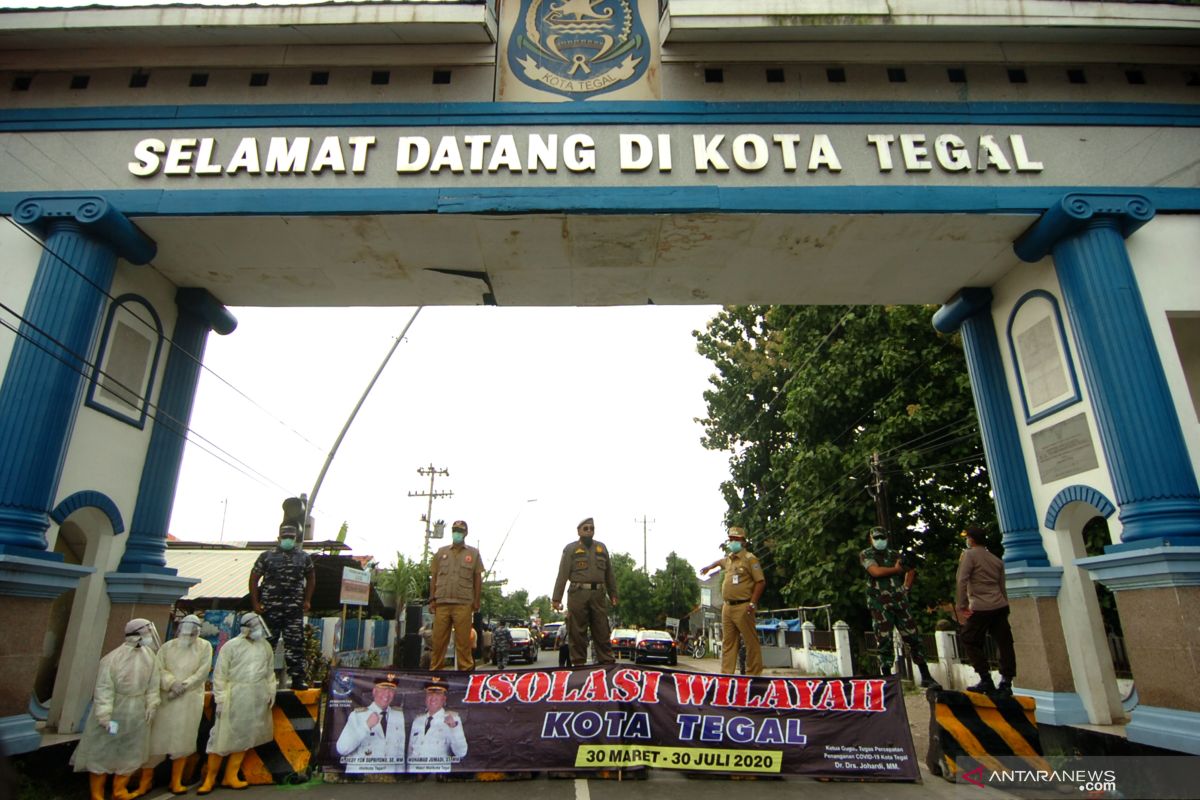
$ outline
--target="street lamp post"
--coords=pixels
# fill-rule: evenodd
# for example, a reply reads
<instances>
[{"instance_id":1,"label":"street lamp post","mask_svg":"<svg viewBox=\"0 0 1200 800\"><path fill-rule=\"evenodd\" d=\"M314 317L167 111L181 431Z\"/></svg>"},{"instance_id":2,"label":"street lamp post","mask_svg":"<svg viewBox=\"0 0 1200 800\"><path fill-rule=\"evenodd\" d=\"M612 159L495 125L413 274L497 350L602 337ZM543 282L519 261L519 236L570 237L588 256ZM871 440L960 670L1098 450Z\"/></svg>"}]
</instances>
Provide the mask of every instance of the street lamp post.
<instances>
[{"instance_id":1,"label":"street lamp post","mask_svg":"<svg viewBox=\"0 0 1200 800\"><path fill-rule=\"evenodd\" d=\"M487 571L485 572L484 579L490 578L497 559L516 523L527 506L532 503L537 502L536 498L526 500L524 505L519 508L508 528Z\"/></svg>"}]
</instances>

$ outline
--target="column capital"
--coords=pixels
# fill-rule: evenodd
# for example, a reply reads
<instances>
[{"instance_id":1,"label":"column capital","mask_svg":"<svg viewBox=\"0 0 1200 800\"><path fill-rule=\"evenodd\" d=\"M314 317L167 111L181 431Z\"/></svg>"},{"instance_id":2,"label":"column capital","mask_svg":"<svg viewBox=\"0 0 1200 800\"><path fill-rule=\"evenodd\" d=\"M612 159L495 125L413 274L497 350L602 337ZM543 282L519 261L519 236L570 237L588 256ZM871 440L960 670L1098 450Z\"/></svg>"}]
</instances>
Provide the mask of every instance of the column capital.
<instances>
[{"instance_id":1,"label":"column capital","mask_svg":"<svg viewBox=\"0 0 1200 800\"><path fill-rule=\"evenodd\" d=\"M990 288L964 287L942 305L934 315L932 321L934 329L943 334L951 334L957 331L965 321L976 314L989 309L993 298Z\"/></svg>"},{"instance_id":2,"label":"column capital","mask_svg":"<svg viewBox=\"0 0 1200 800\"><path fill-rule=\"evenodd\" d=\"M210 329L221 335L227 335L236 329L237 320L221 301L205 289L185 286L177 291L175 300L178 307L182 310L197 317L206 323Z\"/></svg>"},{"instance_id":3,"label":"column capital","mask_svg":"<svg viewBox=\"0 0 1200 800\"><path fill-rule=\"evenodd\" d=\"M1014 253L1024 261L1034 263L1049 255L1060 241L1102 220L1114 222L1122 237L1126 238L1152 219L1156 212L1149 199L1141 195L1072 193L1064 196L1057 205L1051 207L1014 242Z\"/></svg>"},{"instance_id":4,"label":"column capital","mask_svg":"<svg viewBox=\"0 0 1200 800\"><path fill-rule=\"evenodd\" d=\"M142 265L152 260L156 253L156 243L136 227L132 221L101 196L81 196L73 197L51 196L40 197L34 196L22 200L13 211L13 220L44 237L57 225L65 222L77 225L88 235L110 246L117 255L134 264Z\"/></svg>"}]
</instances>

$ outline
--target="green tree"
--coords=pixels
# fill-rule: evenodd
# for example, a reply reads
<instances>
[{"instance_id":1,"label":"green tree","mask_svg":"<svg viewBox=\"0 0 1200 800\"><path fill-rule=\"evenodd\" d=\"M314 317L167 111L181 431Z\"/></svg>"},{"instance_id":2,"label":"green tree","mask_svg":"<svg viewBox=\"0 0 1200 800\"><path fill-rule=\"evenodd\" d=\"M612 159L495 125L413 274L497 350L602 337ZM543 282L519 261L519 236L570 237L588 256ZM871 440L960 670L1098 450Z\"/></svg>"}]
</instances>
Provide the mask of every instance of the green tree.
<instances>
[{"instance_id":1,"label":"green tree","mask_svg":"<svg viewBox=\"0 0 1200 800\"><path fill-rule=\"evenodd\" d=\"M520 589L505 597L501 605L501 616L507 619L518 619L527 620L530 615L530 604L527 590Z\"/></svg>"},{"instance_id":2,"label":"green tree","mask_svg":"<svg viewBox=\"0 0 1200 800\"><path fill-rule=\"evenodd\" d=\"M727 522L748 528L751 551L760 557L768 576L764 605L833 604L835 614L862 630L870 626L863 597L865 578L857 554L868 546L866 531L876 522L869 467L871 455L878 452L887 483L888 525L898 546L913 546L918 555L918 576L912 597L915 610L931 609L951 599L959 546L958 533L967 523L997 529L965 363L958 337L936 334L929 321L935 308L924 306L857 306L791 307L748 306L725 308L697 337L698 348L717 368L706 394L705 447L731 451L731 478L722 486L728 506Z\"/></svg>"},{"instance_id":3,"label":"green tree","mask_svg":"<svg viewBox=\"0 0 1200 800\"><path fill-rule=\"evenodd\" d=\"M540 617L543 622L559 621L564 618L562 613L553 610L551 599L548 595L541 595L533 599L530 605L533 613Z\"/></svg>"},{"instance_id":4,"label":"green tree","mask_svg":"<svg viewBox=\"0 0 1200 800\"><path fill-rule=\"evenodd\" d=\"M674 551L667 556L665 568L655 572L652 581L654 606L656 610L656 623L666 617L685 618L698 605L700 598L700 589L696 571L686 560L679 557Z\"/></svg>"},{"instance_id":5,"label":"green tree","mask_svg":"<svg viewBox=\"0 0 1200 800\"><path fill-rule=\"evenodd\" d=\"M501 586L497 584L485 581L481 591L481 613L484 619L495 620L500 618L503 610L504 598Z\"/></svg>"},{"instance_id":6,"label":"green tree","mask_svg":"<svg viewBox=\"0 0 1200 800\"><path fill-rule=\"evenodd\" d=\"M631 555L623 553L612 553L611 558L617 589L619 604L613 611L614 617L621 626L638 626L647 627L654 624L656 613L653 598L653 589L650 578L638 568L635 560Z\"/></svg>"},{"instance_id":7,"label":"green tree","mask_svg":"<svg viewBox=\"0 0 1200 800\"><path fill-rule=\"evenodd\" d=\"M376 571L374 579L377 590L395 593L397 608L401 608L410 601L423 600L427 594L428 582L428 567L420 562L407 558L404 554L397 552L395 564L390 567Z\"/></svg>"},{"instance_id":8,"label":"green tree","mask_svg":"<svg viewBox=\"0 0 1200 800\"><path fill-rule=\"evenodd\" d=\"M340 544L345 543L348 532L348 521L343 521L337 534L336 541Z\"/></svg>"}]
</instances>

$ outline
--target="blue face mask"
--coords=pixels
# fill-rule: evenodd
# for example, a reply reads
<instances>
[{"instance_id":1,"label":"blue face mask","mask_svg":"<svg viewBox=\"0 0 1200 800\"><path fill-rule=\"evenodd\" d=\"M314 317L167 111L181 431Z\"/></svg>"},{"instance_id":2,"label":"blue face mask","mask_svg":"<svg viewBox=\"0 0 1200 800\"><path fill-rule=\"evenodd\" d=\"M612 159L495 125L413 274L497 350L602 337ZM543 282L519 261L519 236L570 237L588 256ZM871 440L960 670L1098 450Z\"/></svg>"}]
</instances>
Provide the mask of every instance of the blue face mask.
<instances>
[{"instance_id":1,"label":"blue face mask","mask_svg":"<svg viewBox=\"0 0 1200 800\"><path fill-rule=\"evenodd\" d=\"M887 549L888 545L888 540L885 538L881 539L872 539L872 543L874 548L879 551L883 551Z\"/></svg>"},{"instance_id":2,"label":"blue face mask","mask_svg":"<svg viewBox=\"0 0 1200 800\"><path fill-rule=\"evenodd\" d=\"M296 542L294 538L290 537L286 537L279 540L279 548L285 551L290 551L294 549Z\"/></svg>"},{"instance_id":3,"label":"blue face mask","mask_svg":"<svg viewBox=\"0 0 1200 800\"><path fill-rule=\"evenodd\" d=\"M452 538L453 544L458 545L462 544L465 540L466 534L460 531L452 531Z\"/></svg>"},{"instance_id":4,"label":"blue face mask","mask_svg":"<svg viewBox=\"0 0 1200 800\"><path fill-rule=\"evenodd\" d=\"M731 541L728 546L729 552L732 554L736 554L742 551L742 543L739 541Z\"/></svg>"}]
</instances>

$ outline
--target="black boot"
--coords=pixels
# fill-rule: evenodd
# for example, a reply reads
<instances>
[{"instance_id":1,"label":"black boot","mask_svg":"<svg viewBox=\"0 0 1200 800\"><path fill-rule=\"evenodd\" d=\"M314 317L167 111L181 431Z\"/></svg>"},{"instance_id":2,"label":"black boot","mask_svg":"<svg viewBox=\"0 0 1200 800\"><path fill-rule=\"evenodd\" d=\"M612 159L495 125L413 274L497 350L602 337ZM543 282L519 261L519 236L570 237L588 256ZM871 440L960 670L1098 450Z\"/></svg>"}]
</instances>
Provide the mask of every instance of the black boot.
<instances>
[{"instance_id":1,"label":"black boot","mask_svg":"<svg viewBox=\"0 0 1200 800\"><path fill-rule=\"evenodd\" d=\"M927 663L922 662L917 664L921 677L919 684L920 688L942 689L941 685L933 678L929 670Z\"/></svg>"},{"instance_id":2,"label":"black boot","mask_svg":"<svg viewBox=\"0 0 1200 800\"><path fill-rule=\"evenodd\" d=\"M998 695L1009 696L1013 696L1012 683L1012 679L1004 676L995 690Z\"/></svg>"},{"instance_id":3,"label":"black boot","mask_svg":"<svg viewBox=\"0 0 1200 800\"><path fill-rule=\"evenodd\" d=\"M977 684L967 687L966 691L986 694L990 695L996 693L997 689L990 675L982 678Z\"/></svg>"}]
</instances>

